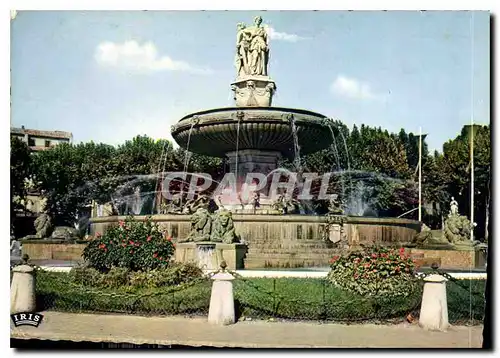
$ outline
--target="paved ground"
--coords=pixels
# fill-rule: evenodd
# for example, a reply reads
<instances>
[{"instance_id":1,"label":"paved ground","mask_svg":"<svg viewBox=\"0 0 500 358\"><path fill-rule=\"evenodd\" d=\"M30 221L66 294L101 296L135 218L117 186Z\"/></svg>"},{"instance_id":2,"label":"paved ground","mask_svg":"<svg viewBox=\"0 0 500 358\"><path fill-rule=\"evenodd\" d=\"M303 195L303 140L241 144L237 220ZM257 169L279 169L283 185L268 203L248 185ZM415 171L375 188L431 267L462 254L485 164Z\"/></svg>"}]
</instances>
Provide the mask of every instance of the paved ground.
<instances>
[{"instance_id":1,"label":"paved ground","mask_svg":"<svg viewBox=\"0 0 500 358\"><path fill-rule=\"evenodd\" d=\"M368 325L350 325L289 322L245 321L229 326L214 326L207 323L205 318L163 317L146 317L127 315L109 315L75 314L55 312L42 312L45 316L39 328L27 326L15 328L11 321L11 338L26 339L58 340L169 345L258 348L418 348L480 348L482 340L482 326L467 327L459 326L452 327L446 332L431 332L423 330L416 325L403 324L390 326Z\"/></svg>"}]
</instances>

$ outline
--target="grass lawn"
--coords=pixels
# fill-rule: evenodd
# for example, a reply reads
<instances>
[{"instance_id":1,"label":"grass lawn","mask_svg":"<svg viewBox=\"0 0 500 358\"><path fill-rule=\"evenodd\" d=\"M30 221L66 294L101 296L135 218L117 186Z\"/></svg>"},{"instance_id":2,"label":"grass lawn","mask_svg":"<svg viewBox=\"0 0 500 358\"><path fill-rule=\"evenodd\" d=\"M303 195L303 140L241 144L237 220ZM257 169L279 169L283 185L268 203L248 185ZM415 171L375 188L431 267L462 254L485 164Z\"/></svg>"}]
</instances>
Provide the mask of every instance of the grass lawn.
<instances>
[{"instance_id":1,"label":"grass lawn","mask_svg":"<svg viewBox=\"0 0 500 358\"><path fill-rule=\"evenodd\" d=\"M234 293L237 315L255 318L276 318L310 320L323 320L344 322L385 321L404 319L409 312L418 313L421 297L421 287L407 298L368 298L340 290L322 279L302 278L252 278L234 280ZM66 273L44 272L37 272L37 302L40 310L51 310L77 312L101 312L132 313L144 315L207 315L209 306L211 289L211 282L207 280L180 288L172 287L145 289L122 287L115 289L105 289L74 284ZM459 282L462 287L453 282L447 282L449 321L456 324L470 321L475 324L482 323L484 311L484 300L483 296L485 280L463 280Z\"/></svg>"}]
</instances>

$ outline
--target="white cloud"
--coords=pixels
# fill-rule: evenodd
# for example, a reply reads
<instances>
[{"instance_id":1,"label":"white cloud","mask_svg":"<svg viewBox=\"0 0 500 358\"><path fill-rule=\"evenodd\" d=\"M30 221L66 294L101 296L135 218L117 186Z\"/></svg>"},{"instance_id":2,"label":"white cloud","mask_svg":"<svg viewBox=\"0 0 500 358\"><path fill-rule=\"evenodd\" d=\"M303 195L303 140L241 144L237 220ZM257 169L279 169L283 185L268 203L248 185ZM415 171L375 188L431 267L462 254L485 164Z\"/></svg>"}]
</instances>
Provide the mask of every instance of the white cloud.
<instances>
[{"instance_id":1,"label":"white cloud","mask_svg":"<svg viewBox=\"0 0 500 358\"><path fill-rule=\"evenodd\" d=\"M191 65L186 62L174 60L168 56L160 56L156 47L153 42L148 42L141 44L132 40L119 44L111 42L103 42L98 45L95 54L95 58L98 63L102 65L121 68L141 72L162 71L166 70L171 71L182 71L194 73L205 74L211 73L210 69L196 67Z\"/></svg>"},{"instance_id":2,"label":"white cloud","mask_svg":"<svg viewBox=\"0 0 500 358\"><path fill-rule=\"evenodd\" d=\"M283 41L292 42L296 42L300 40L304 40L307 38L294 34L290 34L283 32L277 32L274 28L269 26L265 26L266 31L268 35L271 40Z\"/></svg>"},{"instance_id":3,"label":"white cloud","mask_svg":"<svg viewBox=\"0 0 500 358\"><path fill-rule=\"evenodd\" d=\"M338 75L334 82L332 83L331 87L331 91L335 94L354 99L379 99L381 96L373 92L370 85L368 83L352 78L347 77L342 75Z\"/></svg>"}]
</instances>

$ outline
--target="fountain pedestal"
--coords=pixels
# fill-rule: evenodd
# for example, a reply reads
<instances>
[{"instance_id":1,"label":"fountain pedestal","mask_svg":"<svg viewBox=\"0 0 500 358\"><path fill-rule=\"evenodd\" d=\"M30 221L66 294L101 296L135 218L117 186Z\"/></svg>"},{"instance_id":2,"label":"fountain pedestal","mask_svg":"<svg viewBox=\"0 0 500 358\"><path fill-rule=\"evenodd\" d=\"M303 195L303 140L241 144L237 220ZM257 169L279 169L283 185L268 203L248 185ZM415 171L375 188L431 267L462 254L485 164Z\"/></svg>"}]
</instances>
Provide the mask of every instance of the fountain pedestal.
<instances>
[{"instance_id":1,"label":"fountain pedestal","mask_svg":"<svg viewBox=\"0 0 500 358\"><path fill-rule=\"evenodd\" d=\"M269 107L272 103L272 98L276 90L276 86L269 76L257 76L254 75L250 76L241 76L236 79L236 81L232 83L231 87L234 93L234 99L237 107Z\"/></svg>"},{"instance_id":2,"label":"fountain pedestal","mask_svg":"<svg viewBox=\"0 0 500 358\"><path fill-rule=\"evenodd\" d=\"M235 174L236 186L239 196L236 198L229 195L221 195L220 202L224 208L233 212L244 213L273 213L274 211L271 206L273 201L269 196L269 191L271 183L272 177L271 173L278 168L278 163L282 156L280 151L267 151L251 149L235 151L226 153L228 160L229 168L229 172ZM262 176L266 177L266 185L258 191L260 195L259 200L259 206L254 209L254 192L252 182L252 178L249 177L247 183L247 174L255 174L254 179L260 183Z\"/></svg>"},{"instance_id":3,"label":"fountain pedestal","mask_svg":"<svg viewBox=\"0 0 500 358\"><path fill-rule=\"evenodd\" d=\"M175 260L177 262L188 263L194 263L204 270L217 270L222 262L225 261L229 270L244 269L244 262L243 260L247 250L247 246L245 244L237 243L229 244L210 242L190 242L186 243L176 243Z\"/></svg>"}]
</instances>

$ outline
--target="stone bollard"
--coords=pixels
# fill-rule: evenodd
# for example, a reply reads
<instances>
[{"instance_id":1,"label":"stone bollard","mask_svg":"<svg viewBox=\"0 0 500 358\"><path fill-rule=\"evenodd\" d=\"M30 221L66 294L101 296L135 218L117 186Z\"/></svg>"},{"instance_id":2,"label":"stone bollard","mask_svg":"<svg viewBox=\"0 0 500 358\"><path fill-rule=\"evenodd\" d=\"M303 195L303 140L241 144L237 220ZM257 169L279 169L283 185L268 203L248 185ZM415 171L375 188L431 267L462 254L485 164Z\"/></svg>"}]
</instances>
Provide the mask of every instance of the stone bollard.
<instances>
[{"instance_id":1,"label":"stone bollard","mask_svg":"<svg viewBox=\"0 0 500 358\"><path fill-rule=\"evenodd\" d=\"M12 269L13 273L11 288L11 314L23 312L35 312L36 308L35 281L34 268L24 264L16 266Z\"/></svg>"},{"instance_id":2,"label":"stone bollard","mask_svg":"<svg viewBox=\"0 0 500 358\"><path fill-rule=\"evenodd\" d=\"M235 323L235 312L232 281L235 278L230 274L224 271L225 267L225 263L224 260L221 266L223 270L211 277L214 281L212 287L208 319L208 323L219 325L230 325Z\"/></svg>"},{"instance_id":3,"label":"stone bollard","mask_svg":"<svg viewBox=\"0 0 500 358\"><path fill-rule=\"evenodd\" d=\"M424 278L425 281L421 306L419 322L419 326L425 329L430 330L444 331L449 327L448 316L447 298L446 287L446 278L437 274L433 274Z\"/></svg>"}]
</instances>

